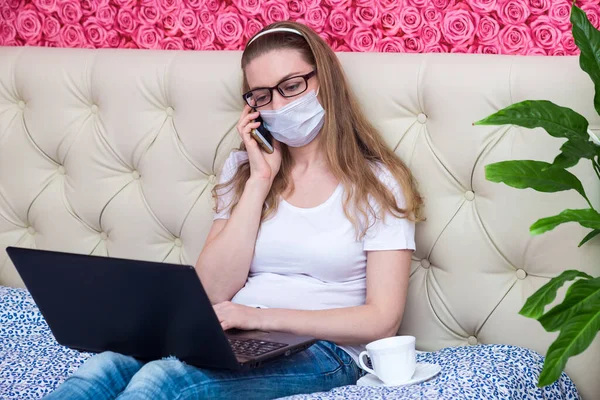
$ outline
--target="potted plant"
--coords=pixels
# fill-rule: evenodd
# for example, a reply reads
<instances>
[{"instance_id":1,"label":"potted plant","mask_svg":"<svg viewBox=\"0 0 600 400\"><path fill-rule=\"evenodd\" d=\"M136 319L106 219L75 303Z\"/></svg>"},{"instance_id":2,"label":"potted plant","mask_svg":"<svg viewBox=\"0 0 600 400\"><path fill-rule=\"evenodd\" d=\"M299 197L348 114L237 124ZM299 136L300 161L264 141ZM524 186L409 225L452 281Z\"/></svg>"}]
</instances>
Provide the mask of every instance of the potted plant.
<instances>
[{"instance_id":1,"label":"potted plant","mask_svg":"<svg viewBox=\"0 0 600 400\"><path fill-rule=\"evenodd\" d=\"M509 106L473 124L476 125L501 125L512 124L527 128L542 128L553 137L566 139L553 163L531 160L504 161L485 166L485 175L487 180L520 189L529 188L542 192L555 192L575 189L586 201L590 208L578 209L567 209L557 215L540 219L530 227L530 234L538 235L551 230L564 223L574 222L592 230L580 242L579 247L600 233L600 214L591 204L579 179L566 169L576 165L582 159L589 161L600 180L600 139L589 130L587 120L577 112L545 100L527 100ZM546 331L553 332L560 331L558 336L548 349L543 368L538 381L538 387L549 385L558 379L570 357L581 353L588 348L600 330L600 277L594 277L577 270L567 270L547 283L529 297L519 313L524 316L538 320ZM579 65L590 77L595 87L594 108L600 115L600 31L594 28L583 10L573 5L570 18L575 42L580 51ZM558 291L567 281L575 281L568 289L562 302L545 312L546 307L555 300Z\"/></svg>"}]
</instances>

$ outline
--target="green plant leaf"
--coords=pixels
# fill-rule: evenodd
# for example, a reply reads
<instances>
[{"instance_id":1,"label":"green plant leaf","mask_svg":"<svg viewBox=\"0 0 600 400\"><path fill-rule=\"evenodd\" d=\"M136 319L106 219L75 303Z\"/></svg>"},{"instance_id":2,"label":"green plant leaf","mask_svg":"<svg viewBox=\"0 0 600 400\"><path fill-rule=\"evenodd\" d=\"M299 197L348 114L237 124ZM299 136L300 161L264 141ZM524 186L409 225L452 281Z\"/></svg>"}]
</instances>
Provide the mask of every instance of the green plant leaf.
<instances>
[{"instance_id":1,"label":"green plant leaf","mask_svg":"<svg viewBox=\"0 0 600 400\"><path fill-rule=\"evenodd\" d=\"M559 336L551 345L546 355L542 372L539 377L538 386L542 387L550 384L556 381L560 376L569 358L579 354L589 347L600 329L600 307L598 304L598 295L594 301L590 300L590 304L582 308L577 312L572 314L567 323L562 326ZM599 290L600 282L600 278L596 278L588 281L581 281L580 291L586 283L589 290ZM577 293L574 289L571 293Z\"/></svg>"},{"instance_id":2,"label":"green plant leaf","mask_svg":"<svg viewBox=\"0 0 600 400\"><path fill-rule=\"evenodd\" d=\"M561 224L571 222L576 222L584 227L594 229L600 229L600 214L593 209L589 208L587 209L568 209L563 211L557 215L540 219L533 224L530 228L530 233L533 235L538 235L551 230Z\"/></svg>"},{"instance_id":3,"label":"green plant leaf","mask_svg":"<svg viewBox=\"0 0 600 400\"><path fill-rule=\"evenodd\" d=\"M547 100L526 100L521 102L510 105L485 118L474 123L474 125L500 125L511 124L521 126L527 128L535 128L540 127L546 130L551 136L563 138L571 138L588 139L588 121L581 115L569 108L559 106Z\"/></svg>"},{"instance_id":4,"label":"green plant leaf","mask_svg":"<svg viewBox=\"0 0 600 400\"><path fill-rule=\"evenodd\" d=\"M587 234L578 245L578 247L580 247L587 242L599 234L600 234L600 230L598 229L596 229Z\"/></svg>"},{"instance_id":5,"label":"green plant leaf","mask_svg":"<svg viewBox=\"0 0 600 400\"><path fill-rule=\"evenodd\" d=\"M526 160L514 160L512 161L505 161L486 165L485 169L486 179L497 183L502 182L509 186L521 189L530 188L542 192L556 192L574 189L578 192L589 202L582 185L577 177L564 169L558 168L550 168L551 164L542 161Z\"/></svg>"},{"instance_id":6,"label":"green plant leaf","mask_svg":"<svg viewBox=\"0 0 600 400\"><path fill-rule=\"evenodd\" d=\"M598 154L598 147L592 142L588 140L583 140L579 138L568 139L562 146L561 152L554 160L552 164L553 167L562 168L569 168L575 166L581 158L592 159Z\"/></svg>"},{"instance_id":7,"label":"green plant leaf","mask_svg":"<svg viewBox=\"0 0 600 400\"><path fill-rule=\"evenodd\" d=\"M569 323L570 319L575 315L586 310L593 310L600 311L600 278L586 279L579 280L572 284L569 288L562 303L559 304L537 319L547 332L553 332L562 329L562 326Z\"/></svg>"},{"instance_id":8,"label":"green plant leaf","mask_svg":"<svg viewBox=\"0 0 600 400\"><path fill-rule=\"evenodd\" d=\"M573 4L570 19L572 26L572 31L575 43L580 50L579 62L580 68L589 75L595 87L594 106L598 114L600 114L600 33L589 21L585 12Z\"/></svg>"},{"instance_id":9,"label":"green plant leaf","mask_svg":"<svg viewBox=\"0 0 600 400\"><path fill-rule=\"evenodd\" d=\"M553 302L556 297L557 291L563 286L565 282L570 281L579 277L584 278L591 279L591 276L583 272L575 270L565 270L558 276L553 278L529 297L519 312L519 314L529 318L538 319L544 312L544 307Z\"/></svg>"}]
</instances>

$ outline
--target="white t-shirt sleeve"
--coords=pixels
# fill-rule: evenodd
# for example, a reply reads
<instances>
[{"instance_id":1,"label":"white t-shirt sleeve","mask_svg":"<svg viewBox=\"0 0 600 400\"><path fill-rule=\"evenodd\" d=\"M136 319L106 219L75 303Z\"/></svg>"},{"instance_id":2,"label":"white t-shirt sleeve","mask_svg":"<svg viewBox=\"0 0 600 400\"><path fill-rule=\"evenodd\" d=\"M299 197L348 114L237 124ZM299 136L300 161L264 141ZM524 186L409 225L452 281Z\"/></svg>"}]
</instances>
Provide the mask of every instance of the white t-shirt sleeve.
<instances>
[{"instance_id":1,"label":"white t-shirt sleeve","mask_svg":"<svg viewBox=\"0 0 600 400\"><path fill-rule=\"evenodd\" d=\"M415 242L415 223L405 218L400 218L388 212L385 216L385 219L377 218L373 224L369 227L363 240L363 249L364 251L416 249ZM405 208L406 202L402 188L388 169L382 166L379 166L374 169L382 183L392 191L400 208ZM381 206L373 201L371 204L378 216Z\"/></svg>"},{"instance_id":2,"label":"white t-shirt sleeve","mask_svg":"<svg viewBox=\"0 0 600 400\"><path fill-rule=\"evenodd\" d=\"M232 151L224 163L218 182L220 184L226 183L232 179L241 164L248 159L247 153L243 151ZM228 186L217 191L218 197L218 211L214 216L213 220L220 219L229 219L231 211L231 204L234 197L234 189L232 186Z\"/></svg>"}]
</instances>

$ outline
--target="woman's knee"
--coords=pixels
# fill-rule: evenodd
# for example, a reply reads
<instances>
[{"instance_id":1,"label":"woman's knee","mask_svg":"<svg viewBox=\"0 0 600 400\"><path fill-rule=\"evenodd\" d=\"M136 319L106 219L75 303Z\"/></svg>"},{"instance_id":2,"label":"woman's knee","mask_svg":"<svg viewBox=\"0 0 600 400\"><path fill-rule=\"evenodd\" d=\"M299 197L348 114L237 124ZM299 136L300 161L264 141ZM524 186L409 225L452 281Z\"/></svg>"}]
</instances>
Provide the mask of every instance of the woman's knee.
<instances>
[{"instance_id":1,"label":"woman's knee","mask_svg":"<svg viewBox=\"0 0 600 400\"><path fill-rule=\"evenodd\" d=\"M143 363L129 356L113 352L108 351L93 356L84 363L82 367L75 373L81 377L92 377L102 375L113 375L115 374L132 376L142 367Z\"/></svg>"},{"instance_id":2,"label":"woman's knee","mask_svg":"<svg viewBox=\"0 0 600 400\"><path fill-rule=\"evenodd\" d=\"M176 359L164 359L150 362L144 365L135 375L128 386L124 394L125 399L128 395L132 398L173 399L177 397L182 390L195 384L192 375L197 375L198 371L191 371L191 367Z\"/></svg>"}]
</instances>

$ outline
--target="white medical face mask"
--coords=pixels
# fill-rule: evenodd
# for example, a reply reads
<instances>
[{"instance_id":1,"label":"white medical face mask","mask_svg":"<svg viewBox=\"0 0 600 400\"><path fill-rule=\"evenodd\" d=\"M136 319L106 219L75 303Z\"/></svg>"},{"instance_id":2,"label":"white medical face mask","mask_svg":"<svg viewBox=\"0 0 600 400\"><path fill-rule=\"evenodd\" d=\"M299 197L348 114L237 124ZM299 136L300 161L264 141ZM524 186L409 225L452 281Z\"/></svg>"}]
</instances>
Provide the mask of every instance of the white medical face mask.
<instances>
[{"instance_id":1,"label":"white medical face mask","mask_svg":"<svg viewBox=\"0 0 600 400\"><path fill-rule=\"evenodd\" d=\"M269 110L259 111L264 123L265 128L269 130L275 139L292 147L301 147L307 145L316 137L323 125L325 112L318 100L316 92L312 91L302 97L277 110Z\"/></svg>"}]
</instances>

